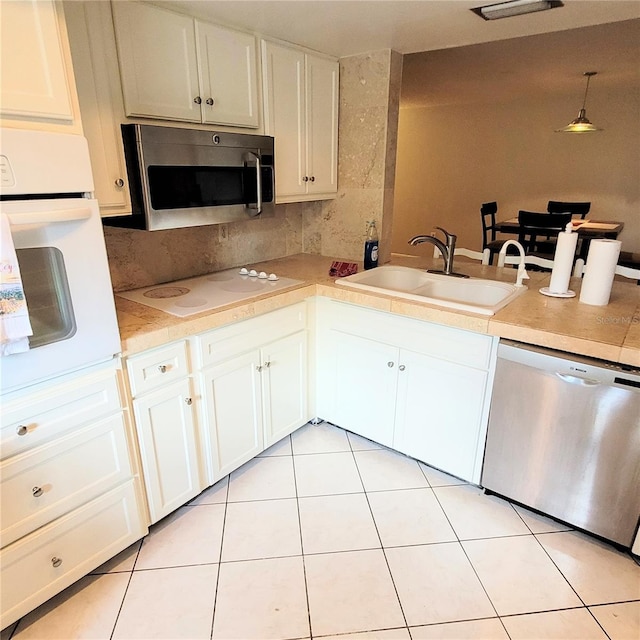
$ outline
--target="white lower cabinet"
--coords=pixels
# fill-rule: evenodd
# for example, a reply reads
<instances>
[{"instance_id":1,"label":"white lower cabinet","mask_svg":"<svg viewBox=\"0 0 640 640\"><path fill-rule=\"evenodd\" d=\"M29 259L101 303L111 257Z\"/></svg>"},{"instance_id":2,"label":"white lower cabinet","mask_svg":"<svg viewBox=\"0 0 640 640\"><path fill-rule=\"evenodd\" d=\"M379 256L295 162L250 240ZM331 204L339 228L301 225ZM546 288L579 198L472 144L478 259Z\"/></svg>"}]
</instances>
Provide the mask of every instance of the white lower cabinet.
<instances>
[{"instance_id":1,"label":"white lower cabinet","mask_svg":"<svg viewBox=\"0 0 640 640\"><path fill-rule=\"evenodd\" d=\"M337 378L335 385L335 411L327 417L331 421L371 440L389 447L393 447L395 402L398 369L396 365L398 357L398 349L390 345L332 330L332 336L334 343L335 362L333 366L328 363L331 371Z\"/></svg>"},{"instance_id":2,"label":"white lower cabinet","mask_svg":"<svg viewBox=\"0 0 640 640\"><path fill-rule=\"evenodd\" d=\"M263 425L261 399L260 355L257 350L231 359L202 371L201 380L205 402L205 411L209 445L209 456L215 478L223 477L263 451Z\"/></svg>"},{"instance_id":3,"label":"white lower cabinet","mask_svg":"<svg viewBox=\"0 0 640 640\"><path fill-rule=\"evenodd\" d=\"M135 439L124 403L124 385L119 365L114 361L3 396L0 435L0 492L2 505L0 566L2 627L6 626L56 594L145 535L147 531L143 492L140 484Z\"/></svg>"},{"instance_id":4,"label":"white lower cabinet","mask_svg":"<svg viewBox=\"0 0 640 640\"><path fill-rule=\"evenodd\" d=\"M319 382L318 413L324 418L344 428L471 482L479 483L490 399L490 384L495 358L496 339L488 336L325 300L319 306L318 378Z\"/></svg>"},{"instance_id":5,"label":"white lower cabinet","mask_svg":"<svg viewBox=\"0 0 640 640\"><path fill-rule=\"evenodd\" d=\"M187 362L186 343L182 341L129 358L127 363L130 383L133 393L133 405L151 522L155 523L197 495L203 488L200 478L199 455L197 445L197 426L192 385Z\"/></svg>"},{"instance_id":6,"label":"white lower cabinet","mask_svg":"<svg viewBox=\"0 0 640 640\"><path fill-rule=\"evenodd\" d=\"M195 337L193 342L194 360L199 363L200 379L204 401L202 421L204 426L203 438L207 444L208 477L211 485L308 421L307 328L307 302L302 302L257 317L220 328Z\"/></svg>"}]
</instances>

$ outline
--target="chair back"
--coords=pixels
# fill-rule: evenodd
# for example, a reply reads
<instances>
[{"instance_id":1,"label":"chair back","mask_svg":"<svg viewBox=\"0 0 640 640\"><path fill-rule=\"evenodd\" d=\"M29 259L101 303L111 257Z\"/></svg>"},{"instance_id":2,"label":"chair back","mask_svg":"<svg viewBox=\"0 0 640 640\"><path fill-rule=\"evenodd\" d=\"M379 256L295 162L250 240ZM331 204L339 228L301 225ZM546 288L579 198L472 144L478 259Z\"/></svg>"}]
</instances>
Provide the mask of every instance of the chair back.
<instances>
[{"instance_id":1,"label":"chair back","mask_svg":"<svg viewBox=\"0 0 640 640\"><path fill-rule=\"evenodd\" d=\"M484 265L490 265L490 250L487 248L480 252L471 250L464 248L460 248L456 247L454 250L454 256L458 256L460 255L471 259L478 260ZM433 256L435 260L442 255L440 249L434 245L434 251Z\"/></svg>"},{"instance_id":2,"label":"chair back","mask_svg":"<svg viewBox=\"0 0 640 640\"><path fill-rule=\"evenodd\" d=\"M496 221L495 217L497 212L497 202L482 203L481 210L480 208L483 233L483 249L487 248L490 242L494 242L496 239Z\"/></svg>"},{"instance_id":3,"label":"chair back","mask_svg":"<svg viewBox=\"0 0 640 640\"><path fill-rule=\"evenodd\" d=\"M571 221L572 217L571 213L554 214L525 211L521 210L518 214L518 219L520 227L518 240L528 254L535 251L537 236L548 236L550 232L557 235L557 233L564 230Z\"/></svg>"},{"instance_id":4,"label":"chair back","mask_svg":"<svg viewBox=\"0 0 640 640\"><path fill-rule=\"evenodd\" d=\"M569 213L575 215L579 215L583 220L589 212L591 202L571 202L555 201L549 200L547 208L547 212L552 214Z\"/></svg>"}]
</instances>

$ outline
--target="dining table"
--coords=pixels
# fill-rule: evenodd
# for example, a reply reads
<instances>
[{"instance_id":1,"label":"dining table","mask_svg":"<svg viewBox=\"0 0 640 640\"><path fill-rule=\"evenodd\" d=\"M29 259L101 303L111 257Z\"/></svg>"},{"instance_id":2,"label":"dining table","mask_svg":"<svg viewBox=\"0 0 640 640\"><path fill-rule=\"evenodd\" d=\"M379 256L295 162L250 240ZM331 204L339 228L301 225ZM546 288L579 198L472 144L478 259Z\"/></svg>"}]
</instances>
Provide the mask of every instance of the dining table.
<instances>
[{"instance_id":1,"label":"dining table","mask_svg":"<svg viewBox=\"0 0 640 640\"><path fill-rule=\"evenodd\" d=\"M612 221L584 219L572 219L573 231L578 234L579 245L577 257L586 260L588 252L590 241L596 238L616 239L624 227L624 222L618 221ZM496 223L496 231L505 234L519 235L521 228L517 216L512 218ZM552 237L558 235L558 230L542 228L539 234Z\"/></svg>"}]
</instances>

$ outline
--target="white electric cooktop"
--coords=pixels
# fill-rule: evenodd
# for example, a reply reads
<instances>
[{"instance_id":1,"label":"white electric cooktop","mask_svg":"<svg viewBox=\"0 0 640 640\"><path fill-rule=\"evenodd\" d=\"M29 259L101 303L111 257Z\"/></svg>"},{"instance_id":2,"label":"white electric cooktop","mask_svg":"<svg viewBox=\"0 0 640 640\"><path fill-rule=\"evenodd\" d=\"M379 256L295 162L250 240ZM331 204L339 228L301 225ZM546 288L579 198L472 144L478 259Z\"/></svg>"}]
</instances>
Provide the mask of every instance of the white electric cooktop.
<instances>
[{"instance_id":1,"label":"white electric cooktop","mask_svg":"<svg viewBox=\"0 0 640 640\"><path fill-rule=\"evenodd\" d=\"M280 277L272 273L258 272L244 268L236 268L192 278L116 293L121 297L149 306L179 317L184 317L211 310L230 304L245 301L270 292L282 290L303 284L303 281Z\"/></svg>"}]
</instances>

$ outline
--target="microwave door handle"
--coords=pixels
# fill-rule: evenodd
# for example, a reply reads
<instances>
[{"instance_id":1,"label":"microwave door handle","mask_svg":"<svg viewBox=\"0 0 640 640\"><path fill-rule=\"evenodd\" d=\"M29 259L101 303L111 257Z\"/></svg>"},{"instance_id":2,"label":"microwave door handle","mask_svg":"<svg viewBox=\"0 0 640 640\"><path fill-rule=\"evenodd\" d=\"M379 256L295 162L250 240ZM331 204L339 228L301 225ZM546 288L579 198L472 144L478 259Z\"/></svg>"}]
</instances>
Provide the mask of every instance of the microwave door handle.
<instances>
[{"instance_id":1,"label":"microwave door handle","mask_svg":"<svg viewBox=\"0 0 640 640\"><path fill-rule=\"evenodd\" d=\"M262 200L262 187L261 164L260 157L256 154L252 152L248 152L247 155L248 155L255 160L256 170L256 186L257 194L255 211L256 209L256 215L261 214L263 205ZM248 204L248 208L254 208L250 207Z\"/></svg>"}]
</instances>

